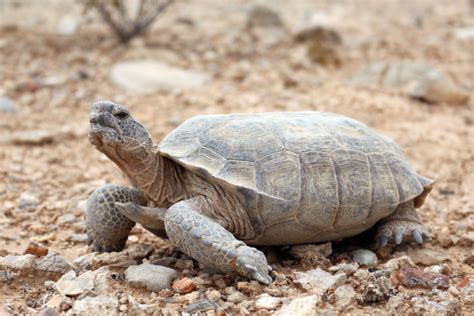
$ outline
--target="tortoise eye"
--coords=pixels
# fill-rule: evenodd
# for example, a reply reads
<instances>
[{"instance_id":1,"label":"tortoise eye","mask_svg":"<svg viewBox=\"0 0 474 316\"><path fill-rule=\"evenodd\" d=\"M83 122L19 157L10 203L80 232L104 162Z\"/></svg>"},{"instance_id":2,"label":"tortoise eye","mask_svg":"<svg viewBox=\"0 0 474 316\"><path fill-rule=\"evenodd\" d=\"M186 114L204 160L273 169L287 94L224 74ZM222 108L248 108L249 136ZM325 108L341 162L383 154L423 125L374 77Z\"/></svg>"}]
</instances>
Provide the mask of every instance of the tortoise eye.
<instances>
[{"instance_id":1,"label":"tortoise eye","mask_svg":"<svg viewBox=\"0 0 474 316\"><path fill-rule=\"evenodd\" d=\"M120 111L122 112L119 112L113 115L116 117L120 119L125 119L129 116L127 112L126 112Z\"/></svg>"}]
</instances>

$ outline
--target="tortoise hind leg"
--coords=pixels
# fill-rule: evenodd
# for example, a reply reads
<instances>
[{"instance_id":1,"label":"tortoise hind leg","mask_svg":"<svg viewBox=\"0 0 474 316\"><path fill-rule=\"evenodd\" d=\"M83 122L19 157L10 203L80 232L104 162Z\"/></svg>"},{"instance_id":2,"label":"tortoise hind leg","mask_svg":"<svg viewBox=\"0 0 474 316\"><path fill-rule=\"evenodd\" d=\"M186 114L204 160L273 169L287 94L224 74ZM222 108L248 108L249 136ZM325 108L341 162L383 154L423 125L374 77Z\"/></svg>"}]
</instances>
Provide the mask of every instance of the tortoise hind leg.
<instances>
[{"instance_id":1,"label":"tortoise hind leg","mask_svg":"<svg viewBox=\"0 0 474 316\"><path fill-rule=\"evenodd\" d=\"M119 251L124 248L129 232L136 223L123 215L116 207L117 202L125 203L130 202L141 204L146 204L146 199L142 193L137 189L125 186L113 185L105 185L95 190L88 198L85 226L88 237L88 245L93 244L96 251L103 252Z\"/></svg>"},{"instance_id":2,"label":"tortoise hind leg","mask_svg":"<svg viewBox=\"0 0 474 316\"><path fill-rule=\"evenodd\" d=\"M418 244L422 244L424 239L430 239L430 234L426 227L422 223L415 209L414 202L413 200L400 204L395 212L388 217L382 220L377 224L376 237L376 244L377 248L384 247L387 243L392 242L398 245L405 241L415 240Z\"/></svg>"}]
</instances>

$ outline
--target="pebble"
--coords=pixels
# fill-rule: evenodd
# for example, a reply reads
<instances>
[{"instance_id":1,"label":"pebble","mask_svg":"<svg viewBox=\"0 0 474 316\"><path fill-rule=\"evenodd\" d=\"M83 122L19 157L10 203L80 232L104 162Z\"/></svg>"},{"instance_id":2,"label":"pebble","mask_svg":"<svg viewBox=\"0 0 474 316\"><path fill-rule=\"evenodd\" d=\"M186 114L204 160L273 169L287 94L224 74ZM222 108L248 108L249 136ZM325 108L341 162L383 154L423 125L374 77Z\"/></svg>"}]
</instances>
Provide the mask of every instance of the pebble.
<instances>
[{"instance_id":1,"label":"pebble","mask_svg":"<svg viewBox=\"0 0 474 316\"><path fill-rule=\"evenodd\" d=\"M9 98L5 96L0 96L0 112L7 113L12 113L16 111L16 107L14 102Z\"/></svg>"},{"instance_id":2,"label":"pebble","mask_svg":"<svg viewBox=\"0 0 474 316\"><path fill-rule=\"evenodd\" d=\"M259 296L255 302L255 307L258 309L262 309L273 310L277 308L281 302L281 298L275 297L272 296L265 293Z\"/></svg>"},{"instance_id":3,"label":"pebble","mask_svg":"<svg viewBox=\"0 0 474 316\"><path fill-rule=\"evenodd\" d=\"M335 266L330 267L328 270L331 272L336 272L341 271L345 273L347 275L351 275L355 273L358 270L359 266L357 263L342 263Z\"/></svg>"},{"instance_id":4,"label":"pebble","mask_svg":"<svg viewBox=\"0 0 474 316\"><path fill-rule=\"evenodd\" d=\"M24 254L29 254L34 255L38 257L42 257L47 255L49 250L48 249L48 248L43 245L42 244L30 241L27 247L24 252Z\"/></svg>"},{"instance_id":5,"label":"pebble","mask_svg":"<svg viewBox=\"0 0 474 316\"><path fill-rule=\"evenodd\" d=\"M60 225L71 224L79 220L72 214L66 214L61 216L60 216L57 221L57 224Z\"/></svg>"},{"instance_id":6,"label":"pebble","mask_svg":"<svg viewBox=\"0 0 474 316\"><path fill-rule=\"evenodd\" d=\"M184 308L184 312L187 313L194 314L202 311L215 310L219 309L219 305L218 305L214 302L210 300L205 299L196 302L189 305Z\"/></svg>"},{"instance_id":7,"label":"pebble","mask_svg":"<svg viewBox=\"0 0 474 316\"><path fill-rule=\"evenodd\" d=\"M195 88L205 85L211 78L210 74L170 66L161 62L152 60L137 60L122 62L114 65L111 70L109 76L112 82L119 87L131 92L139 94L146 94L159 91L166 92L170 92L176 90L183 90Z\"/></svg>"},{"instance_id":8,"label":"pebble","mask_svg":"<svg viewBox=\"0 0 474 316\"><path fill-rule=\"evenodd\" d=\"M246 296L240 292L236 291L235 291L227 297L227 301L234 303L240 303L245 300L246 300Z\"/></svg>"},{"instance_id":9,"label":"pebble","mask_svg":"<svg viewBox=\"0 0 474 316\"><path fill-rule=\"evenodd\" d=\"M359 249L352 252L352 259L360 265L369 267L377 265L378 261L377 257L375 253L369 250L365 249Z\"/></svg>"},{"instance_id":10,"label":"pebble","mask_svg":"<svg viewBox=\"0 0 474 316\"><path fill-rule=\"evenodd\" d=\"M466 27L458 28L454 30L454 34L457 39L462 40L470 41L474 40L474 27L470 26L472 27Z\"/></svg>"},{"instance_id":11,"label":"pebble","mask_svg":"<svg viewBox=\"0 0 474 316\"><path fill-rule=\"evenodd\" d=\"M175 281L172 286L173 290L174 290L178 293L182 294L186 294L191 292L195 290L197 286L196 285L190 278L185 277Z\"/></svg>"},{"instance_id":12,"label":"pebble","mask_svg":"<svg viewBox=\"0 0 474 316\"><path fill-rule=\"evenodd\" d=\"M56 310L49 307L46 308L41 310L39 314L39 316L59 316L60 314Z\"/></svg>"},{"instance_id":13,"label":"pebble","mask_svg":"<svg viewBox=\"0 0 474 316\"><path fill-rule=\"evenodd\" d=\"M297 258L302 259L316 258L321 256L325 258L332 254L332 246L331 241L323 244L317 245L312 244L300 245L296 245L291 247L290 254Z\"/></svg>"},{"instance_id":14,"label":"pebble","mask_svg":"<svg viewBox=\"0 0 474 316\"><path fill-rule=\"evenodd\" d=\"M405 255L398 257L389 260L382 266L385 268L391 271L403 268L409 266L414 267L416 266L412 259L408 256Z\"/></svg>"},{"instance_id":15,"label":"pebble","mask_svg":"<svg viewBox=\"0 0 474 316\"><path fill-rule=\"evenodd\" d=\"M18 145L42 145L47 144L53 142L54 138L50 131L44 130L32 130L28 131L15 132L12 136L11 143Z\"/></svg>"},{"instance_id":16,"label":"pebble","mask_svg":"<svg viewBox=\"0 0 474 316\"><path fill-rule=\"evenodd\" d=\"M153 251L154 249L151 245L145 244L130 244L125 251L128 255L131 258L138 261L148 257Z\"/></svg>"},{"instance_id":17,"label":"pebble","mask_svg":"<svg viewBox=\"0 0 474 316\"><path fill-rule=\"evenodd\" d=\"M18 201L18 208L20 209L27 210L31 210L35 209L38 205L39 201L38 197L34 194L30 192L23 192L20 197Z\"/></svg>"},{"instance_id":18,"label":"pebble","mask_svg":"<svg viewBox=\"0 0 474 316\"><path fill-rule=\"evenodd\" d=\"M159 291L163 289L167 289L171 288L171 282L176 279L178 275L176 271L170 268L165 267L161 266L144 263L144 264L133 266L128 267L125 273L126 279L128 283L132 286L141 287L145 287L151 291Z\"/></svg>"},{"instance_id":19,"label":"pebble","mask_svg":"<svg viewBox=\"0 0 474 316\"><path fill-rule=\"evenodd\" d=\"M26 255L19 256L13 255L8 255L4 257L0 257L0 268L3 269L8 269L21 271L22 270L29 270L33 268L36 260L36 256L30 254L26 254Z\"/></svg>"},{"instance_id":20,"label":"pebble","mask_svg":"<svg viewBox=\"0 0 474 316\"><path fill-rule=\"evenodd\" d=\"M39 261L36 262L35 269L41 271L53 273L65 273L71 270L71 265L62 257L56 253L50 251L46 256L42 257Z\"/></svg>"},{"instance_id":21,"label":"pebble","mask_svg":"<svg viewBox=\"0 0 474 316\"><path fill-rule=\"evenodd\" d=\"M128 304L129 310L129 314L131 315L135 315L152 314L155 312L156 308L155 304L143 304L139 303L136 299L134 299L132 295L128 295L128 299L129 305Z\"/></svg>"},{"instance_id":22,"label":"pebble","mask_svg":"<svg viewBox=\"0 0 474 316\"><path fill-rule=\"evenodd\" d=\"M76 258L73 262L73 264L83 269L84 270L91 270L92 268L92 263L94 256L95 258L96 253L90 253Z\"/></svg>"},{"instance_id":23,"label":"pebble","mask_svg":"<svg viewBox=\"0 0 474 316\"><path fill-rule=\"evenodd\" d=\"M80 24L80 16L78 15L65 15L60 18L57 27L57 32L59 35L66 36L70 36L74 34L77 30Z\"/></svg>"},{"instance_id":24,"label":"pebble","mask_svg":"<svg viewBox=\"0 0 474 316\"><path fill-rule=\"evenodd\" d=\"M356 298L356 293L354 289L351 285L344 285L337 288L334 293L335 295L336 304L339 309L344 309L346 308L354 302L355 302Z\"/></svg>"},{"instance_id":25,"label":"pebble","mask_svg":"<svg viewBox=\"0 0 474 316\"><path fill-rule=\"evenodd\" d=\"M185 270L192 270L194 266L194 264L192 260L184 259L177 259L177 260L175 264L175 268Z\"/></svg>"},{"instance_id":26,"label":"pebble","mask_svg":"<svg viewBox=\"0 0 474 316\"><path fill-rule=\"evenodd\" d=\"M103 253L97 254L92 258L92 262L91 262L93 270L103 266L110 265L115 265L131 261L127 253L123 252L111 252L109 253Z\"/></svg>"},{"instance_id":27,"label":"pebble","mask_svg":"<svg viewBox=\"0 0 474 316\"><path fill-rule=\"evenodd\" d=\"M414 297L411 301L413 308L414 313L421 315L456 315L458 308L458 302L455 300L451 300L447 299L440 302L433 301L426 298L420 297Z\"/></svg>"},{"instance_id":28,"label":"pebble","mask_svg":"<svg viewBox=\"0 0 474 316\"><path fill-rule=\"evenodd\" d=\"M92 291L94 289L95 277L95 273L91 271L88 271L77 277L75 271L72 270L65 274L56 282L55 286L59 293L66 296L77 296L84 293Z\"/></svg>"},{"instance_id":29,"label":"pebble","mask_svg":"<svg viewBox=\"0 0 474 316\"><path fill-rule=\"evenodd\" d=\"M221 295L220 291L216 290L209 290L206 294L207 298L213 301L217 301L221 299L222 295Z\"/></svg>"},{"instance_id":30,"label":"pebble","mask_svg":"<svg viewBox=\"0 0 474 316\"><path fill-rule=\"evenodd\" d=\"M277 316L296 316L294 315L303 316L314 316L318 315L318 309L317 305L321 300L319 296L315 295L308 296L302 297L292 299L289 303L285 305L279 310L274 314Z\"/></svg>"},{"instance_id":31,"label":"pebble","mask_svg":"<svg viewBox=\"0 0 474 316\"><path fill-rule=\"evenodd\" d=\"M87 234L81 234L73 233L69 235L67 239L72 242L77 243L86 243L86 242L88 238Z\"/></svg>"},{"instance_id":32,"label":"pebble","mask_svg":"<svg viewBox=\"0 0 474 316\"><path fill-rule=\"evenodd\" d=\"M247 20L247 26L251 28L259 27L268 28L281 28L285 26L279 14L273 10L265 6L259 5L255 5L250 11Z\"/></svg>"},{"instance_id":33,"label":"pebble","mask_svg":"<svg viewBox=\"0 0 474 316\"><path fill-rule=\"evenodd\" d=\"M408 250L408 254L415 263L417 263L429 266L446 261L450 259L447 253L432 249L424 248L417 248Z\"/></svg>"},{"instance_id":34,"label":"pebble","mask_svg":"<svg viewBox=\"0 0 474 316\"><path fill-rule=\"evenodd\" d=\"M302 287L309 291L314 291L321 295L327 290L331 288L335 288L341 285L346 281L347 277L343 272L333 275L319 268L315 269L304 272L295 272L295 282L300 283Z\"/></svg>"},{"instance_id":35,"label":"pebble","mask_svg":"<svg viewBox=\"0 0 474 316\"><path fill-rule=\"evenodd\" d=\"M119 307L119 303L116 297L101 295L99 296L88 296L79 300L75 301L71 309L67 311L66 315L70 316L77 315L117 315L117 311Z\"/></svg>"}]
</instances>

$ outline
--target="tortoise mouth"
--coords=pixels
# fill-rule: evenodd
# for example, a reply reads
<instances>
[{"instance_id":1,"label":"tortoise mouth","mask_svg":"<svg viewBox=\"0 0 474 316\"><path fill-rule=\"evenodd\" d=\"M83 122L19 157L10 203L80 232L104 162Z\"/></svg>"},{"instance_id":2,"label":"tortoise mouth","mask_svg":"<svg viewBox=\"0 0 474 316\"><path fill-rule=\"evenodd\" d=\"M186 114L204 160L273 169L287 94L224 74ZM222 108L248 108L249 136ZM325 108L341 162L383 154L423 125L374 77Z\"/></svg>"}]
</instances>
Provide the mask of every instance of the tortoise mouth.
<instances>
[{"instance_id":1,"label":"tortoise mouth","mask_svg":"<svg viewBox=\"0 0 474 316\"><path fill-rule=\"evenodd\" d=\"M116 127L101 124L97 123L91 123L89 129L88 136L90 143L97 148L101 148L105 146L104 145L108 144L112 144L116 143L121 140L121 136L119 132Z\"/></svg>"}]
</instances>

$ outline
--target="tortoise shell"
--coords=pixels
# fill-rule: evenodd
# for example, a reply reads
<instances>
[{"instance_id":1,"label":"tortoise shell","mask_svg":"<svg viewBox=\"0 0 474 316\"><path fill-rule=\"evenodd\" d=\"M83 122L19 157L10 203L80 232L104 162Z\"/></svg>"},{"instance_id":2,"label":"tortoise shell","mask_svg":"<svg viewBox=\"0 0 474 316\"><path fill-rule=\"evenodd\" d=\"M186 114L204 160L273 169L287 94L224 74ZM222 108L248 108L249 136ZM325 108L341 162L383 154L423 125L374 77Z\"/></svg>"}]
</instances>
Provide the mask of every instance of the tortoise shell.
<instances>
[{"instance_id":1,"label":"tortoise shell","mask_svg":"<svg viewBox=\"0 0 474 316\"><path fill-rule=\"evenodd\" d=\"M399 204L414 199L418 208L431 188L432 180L419 176L410 166L404 153L394 141L376 133L365 125L353 119L339 115L321 112L291 112L242 115L204 115L189 119L169 134L159 145L161 154L172 159L187 169L204 177L210 182L218 183L227 189L237 192L244 204L257 235L266 232L257 243L284 244L321 241L315 235L316 231L326 239L347 237L367 229L379 220L392 214ZM291 236L276 232L291 231Z\"/></svg>"}]
</instances>

